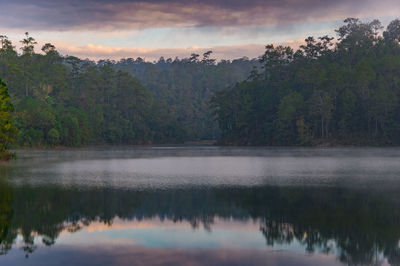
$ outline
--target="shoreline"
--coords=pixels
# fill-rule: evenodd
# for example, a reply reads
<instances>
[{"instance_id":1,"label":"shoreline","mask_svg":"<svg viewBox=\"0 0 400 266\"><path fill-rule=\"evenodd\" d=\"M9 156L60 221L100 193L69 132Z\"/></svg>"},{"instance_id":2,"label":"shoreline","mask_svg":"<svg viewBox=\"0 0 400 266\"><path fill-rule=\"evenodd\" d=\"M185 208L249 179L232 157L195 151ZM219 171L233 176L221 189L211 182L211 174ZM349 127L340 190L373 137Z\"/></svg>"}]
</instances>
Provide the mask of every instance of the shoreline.
<instances>
[{"instance_id":1,"label":"shoreline","mask_svg":"<svg viewBox=\"0 0 400 266\"><path fill-rule=\"evenodd\" d=\"M222 144L203 142L184 142L186 143L175 144L177 143L157 144L99 144L87 145L76 147L66 146L44 147L15 147L9 150L13 152L20 150L79 150L89 148L104 148L127 147L191 147L205 147L246 148L400 148L400 145L366 145L346 144L324 145L326 144L316 145L240 145ZM0 160L1 161L7 161L5 160Z\"/></svg>"}]
</instances>

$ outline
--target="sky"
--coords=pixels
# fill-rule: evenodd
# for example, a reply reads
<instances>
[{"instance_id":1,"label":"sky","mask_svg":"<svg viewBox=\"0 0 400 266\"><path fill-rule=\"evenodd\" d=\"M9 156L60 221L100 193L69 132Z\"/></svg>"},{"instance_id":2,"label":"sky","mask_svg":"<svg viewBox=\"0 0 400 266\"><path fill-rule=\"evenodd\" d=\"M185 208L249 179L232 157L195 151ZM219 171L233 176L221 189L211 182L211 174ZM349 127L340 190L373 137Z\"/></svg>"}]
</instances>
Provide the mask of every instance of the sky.
<instances>
[{"instance_id":1,"label":"sky","mask_svg":"<svg viewBox=\"0 0 400 266\"><path fill-rule=\"evenodd\" d=\"M394 0L184 0L0 0L0 35L7 35L16 46L27 31L38 41L38 48L45 43L49 42L55 45L61 54L96 60L103 59L114 59L143 57L146 61L153 61L162 56L166 58L187 57L194 52L200 54L209 50L213 51L213 59L233 59L245 56L252 58L262 55L265 45L270 43L289 45L297 48L307 36L335 35L335 31L346 17L356 17L366 21L376 18L386 25L392 20L400 16L400 0Z\"/></svg>"}]
</instances>

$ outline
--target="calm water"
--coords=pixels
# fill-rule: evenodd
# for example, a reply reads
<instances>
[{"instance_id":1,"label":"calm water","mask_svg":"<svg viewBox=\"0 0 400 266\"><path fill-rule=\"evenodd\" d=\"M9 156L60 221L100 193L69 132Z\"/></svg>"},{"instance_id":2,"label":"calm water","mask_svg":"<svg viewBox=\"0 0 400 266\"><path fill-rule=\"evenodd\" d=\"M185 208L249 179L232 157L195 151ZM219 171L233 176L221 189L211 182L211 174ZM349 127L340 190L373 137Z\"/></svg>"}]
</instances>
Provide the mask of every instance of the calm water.
<instances>
[{"instance_id":1,"label":"calm water","mask_svg":"<svg viewBox=\"0 0 400 266\"><path fill-rule=\"evenodd\" d=\"M13 162L0 165L0 265L267 265L340 265L344 264L375 265L400 265L400 148L233 148L199 147L115 147L77 150L18 151L19 159Z\"/></svg>"}]
</instances>

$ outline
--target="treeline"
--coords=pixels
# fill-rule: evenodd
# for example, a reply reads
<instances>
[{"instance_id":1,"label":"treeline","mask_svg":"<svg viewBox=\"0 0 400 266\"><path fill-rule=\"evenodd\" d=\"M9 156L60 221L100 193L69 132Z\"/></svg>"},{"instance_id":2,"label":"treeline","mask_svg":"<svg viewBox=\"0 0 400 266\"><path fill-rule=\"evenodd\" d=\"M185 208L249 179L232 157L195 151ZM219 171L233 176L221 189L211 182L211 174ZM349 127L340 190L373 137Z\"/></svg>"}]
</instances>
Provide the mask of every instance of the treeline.
<instances>
[{"instance_id":1,"label":"treeline","mask_svg":"<svg viewBox=\"0 0 400 266\"><path fill-rule=\"evenodd\" d=\"M1 36L0 63L0 75L6 81L11 93L15 107L14 119L20 132L17 140L19 145L28 146L53 146L57 145L72 146L77 146L94 143L128 143L133 144L167 142L178 142L184 133L180 124L173 115L171 109L165 102L154 100L150 91L143 87L139 80L126 73L114 69L112 65L107 64L99 66L91 62L72 57L61 57L52 44L47 44L42 47L43 54L34 53L35 40L27 34L23 42L22 53L18 54L11 42L5 36Z\"/></svg>"},{"instance_id":2,"label":"treeline","mask_svg":"<svg viewBox=\"0 0 400 266\"><path fill-rule=\"evenodd\" d=\"M303 45L296 51L289 47L268 45L264 54L260 58L263 71L253 71L249 79L234 86L218 91L212 99L212 106L217 117L222 133L220 143L225 144L258 145L362 144L373 145L400 145L400 106L399 102L400 90L400 20L393 20L384 31L379 21L364 22L350 17L344 21L344 25L337 30L338 40L327 36L316 39L309 37Z\"/></svg>"},{"instance_id":3,"label":"treeline","mask_svg":"<svg viewBox=\"0 0 400 266\"><path fill-rule=\"evenodd\" d=\"M177 143L189 140L214 139L218 136L219 129L208 108L209 99L216 90L232 85L246 77L254 65L259 63L255 60L251 61L245 58L240 60L216 62L210 58L211 51L204 53L203 60L199 60L199 55L193 54L191 58L183 59L161 59L157 62L149 63L140 58L134 59L130 58L115 62L111 60L95 62L70 56L62 57L50 42L42 47L42 53L35 53L36 40L26 33L26 37L22 42L21 54L6 36L0 36L0 76L7 82L15 107L14 119L20 132L16 142L22 146L78 146L88 144L123 144Z\"/></svg>"},{"instance_id":4,"label":"treeline","mask_svg":"<svg viewBox=\"0 0 400 266\"><path fill-rule=\"evenodd\" d=\"M35 53L36 41L27 34L19 54L7 36L0 36L0 76L7 82L15 108L14 118L20 131L17 141L20 146L78 146L88 144L121 144L176 143L191 140L219 139L220 144L249 145L304 145L329 144L395 145L400 143L400 73L400 20L393 20L384 31L379 21L365 22L350 17L337 31L338 39L326 36L316 39L311 37L296 51L289 47L268 45L264 54L257 60L241 59L216 62L210 50L202 55L192 54L190 58L178 59L160 59L156 62L147 62L140 58L129 58L118 61L102 60L96 63L71 56L61 56L52 44L42 46L42 53Z\"/></svg>"}]
</instances>

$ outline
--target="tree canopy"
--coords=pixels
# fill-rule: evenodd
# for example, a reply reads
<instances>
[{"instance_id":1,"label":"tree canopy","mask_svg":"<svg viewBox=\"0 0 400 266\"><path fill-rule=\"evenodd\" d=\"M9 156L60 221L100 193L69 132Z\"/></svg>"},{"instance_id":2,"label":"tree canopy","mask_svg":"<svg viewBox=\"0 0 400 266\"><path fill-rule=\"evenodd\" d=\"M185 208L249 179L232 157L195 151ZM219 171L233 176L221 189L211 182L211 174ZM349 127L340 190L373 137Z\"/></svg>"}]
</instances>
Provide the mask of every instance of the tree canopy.
<instances>
[{"instance_id":1,"label":"tree canopy","mask_svg":"<svg viewBox=\"0 0 400 266\"><path fill-rule=\"evenodd\" d=\"M84 60L71 56L61 56L52 43L46 43L41 49L41 53L35 53L36 40L27 33L22 43L20 54L6 36L0 36L0 76L8 82L15 109L14 119L20 131L17 139L19 145L36 147L49 146L78 146L90 144L137 144L160 143L179 143L188 140L216 139L220 131L208 107L209 100L215 91L234 84L247 77L254 65L260 64L255 60L241 59L216 63L211 57L212 51L206 51L201 59L194 57L174 60L161 58L156 62L147 62L140 58L130 58L117 61L101 60L97 63L89 60Z\"/></svg>"},{"instance_id":2,"label":"tree canopy","mask_svg":"<svg viewBox=\"0 0 400 266\"><path fill-rule=\"evenodd\" d=\"M344 20L344 25L337 30L338 40L326 35L317 39L310 37L306 39L304 44L296 52L291 47L268 45L265 52L259 59L263 70L252 74L250 79L216 92L212 100L212 106L222 132L220 142L226 144L257 145L351 144L376 145L398 145L400 141L400 106L399 102L400 90L400 51L399 36L400 20L393 20L382 33L382 24L377 20L366 22L353 18Z\"/></svg>"},{"instance_id":3,"label":"tree canopy","mask_svg":"<svg viewBox=\"0 0 400 266\"><path fill-rule=\"evenodd\" d=\"M147 62L141 58L129 58L118 61L102 60L95 62L70 56L61 56L51 43L44 44L39 54L35 52L36 40L27 33L19 53L5 35L0 36L0 76L7 82L15 109L14 118L16 125L21 131L16 140L21 146L77 146L89 144L123 144L178 143L190 140L219 139L219 144L256 145L308 145L331 144L382 145L398 145L400 141L400 106L399 102L400 92L400 20L394 20L384 29L379 20L365 21L349 17L337 31L337 39L326 35L318 38L308 37L296 52L292 47L267 45L264 53L256 60L246 58L216 61L212 56L212 51L206 51L201 55L195 53L184 59L161 58L154 62Z\"/></svg>"},{"instance_id":4,"label":"tree canopy","mask_svg":"<svg viewBox=\"0 0 400 266\"><path fill-rule=\"evenodd\" d=\"M12 118L12 114L14 110L13 104L11 102L11 98L8 92L8 89L5 83L0 79L0 159L8 159L13 155L9 151L9 145L15 141L15 138L18 132L17 128L15 127L14 122Z\"/></svg>"}]
</instances>

